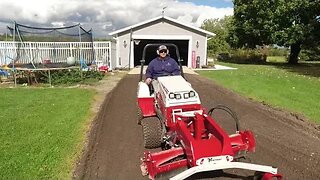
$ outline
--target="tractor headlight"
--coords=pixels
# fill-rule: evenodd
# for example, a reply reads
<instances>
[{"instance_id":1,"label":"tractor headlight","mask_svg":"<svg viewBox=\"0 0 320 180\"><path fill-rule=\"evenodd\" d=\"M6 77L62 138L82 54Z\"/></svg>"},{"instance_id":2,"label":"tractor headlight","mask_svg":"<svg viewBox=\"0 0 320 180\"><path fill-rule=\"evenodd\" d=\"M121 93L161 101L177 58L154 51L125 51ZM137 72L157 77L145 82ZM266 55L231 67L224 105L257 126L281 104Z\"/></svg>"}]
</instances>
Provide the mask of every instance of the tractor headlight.
<instances>
[{"instance_id":1,"label":"tractor headlight","mask_svg":"<svg viewBox=\"0 0 320 180\"><path fill-rule=\"evenodd\" d=\"M170 99L174 99L175 98L175 94L173 93L169 93L169 97Z\"/></svg>"},{"instance_id":2,"label":"tractor headlight","mask_svg":"<svg viewBox=\"0 0 320 180\"><path fill-rule=\"evenodd\" d=\"M189 97L194 97L195 96L195 92L194 91L190 91L189 93Z\"/></svg>"},{"instance_id":3,"label":"tractor headlight","mask_svg":"<svg viewBox=\"0 0 320 180\"><path fill-rule=\"evenodd\" d=\"M177 99L181 99L181 94L175 94L175 98Z\"/></svg>"},{"instance_id":4,"label":"tractor headlight","mask_svg":"<svg viewBox=\"0 0 320 180\"><path fill-rule=\"evenodd\" d=\"M184 99L188 99L190 97L189 93L184 93Z\"/></svg>"}]
</instances>

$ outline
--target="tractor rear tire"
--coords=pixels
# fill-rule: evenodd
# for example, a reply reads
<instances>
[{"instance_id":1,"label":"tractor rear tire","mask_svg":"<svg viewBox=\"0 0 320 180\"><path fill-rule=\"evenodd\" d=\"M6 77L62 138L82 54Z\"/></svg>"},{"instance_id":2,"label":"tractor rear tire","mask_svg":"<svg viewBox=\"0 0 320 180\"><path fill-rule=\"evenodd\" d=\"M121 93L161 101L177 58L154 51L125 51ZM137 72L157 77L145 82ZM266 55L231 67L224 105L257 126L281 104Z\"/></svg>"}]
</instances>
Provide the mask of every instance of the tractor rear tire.
<instances>
[{"instance_id":1,"label":"tractor rear tire","mask_svg":"<svg viewBox=\"0 0 320 180\"><path fill-rule=\"evenodd\" d=\"M156 117L149 117L142 119L141 122L143 132L144 146L145 148L152 149L161 147L163 135L163 127L160 120Z\"/></svg>"},{"instance_id":2,"label":"tractor rear tire","mask_svg":"<svg viewBox=\"0 0 320 180\"><path fill-rule=\"evenodd\" d=\"M137 122L140 126L141 125L141 121L143 118L143 114L141 109L137 104Z\"/></svg>"}]
</instances>

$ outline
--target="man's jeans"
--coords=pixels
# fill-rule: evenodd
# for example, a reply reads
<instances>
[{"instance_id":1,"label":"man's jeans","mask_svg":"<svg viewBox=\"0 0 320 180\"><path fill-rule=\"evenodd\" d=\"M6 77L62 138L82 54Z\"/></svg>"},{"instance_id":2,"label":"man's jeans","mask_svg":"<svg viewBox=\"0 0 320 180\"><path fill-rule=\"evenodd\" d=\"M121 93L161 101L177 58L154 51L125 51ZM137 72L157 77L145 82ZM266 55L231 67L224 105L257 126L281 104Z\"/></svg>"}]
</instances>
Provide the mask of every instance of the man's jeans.
<instances>
[{"instance_id":1,"label":"man's jeans","mask_svg":"<svg viewBox=\"0 0 320 180\"><path fill-rule=\"evenodd\" d=\"M158 81L154 79L153 81L152 79L152 85L154 89L154 92L156 95L159 90L159 82Z\"/></svg>"}]
</instances>

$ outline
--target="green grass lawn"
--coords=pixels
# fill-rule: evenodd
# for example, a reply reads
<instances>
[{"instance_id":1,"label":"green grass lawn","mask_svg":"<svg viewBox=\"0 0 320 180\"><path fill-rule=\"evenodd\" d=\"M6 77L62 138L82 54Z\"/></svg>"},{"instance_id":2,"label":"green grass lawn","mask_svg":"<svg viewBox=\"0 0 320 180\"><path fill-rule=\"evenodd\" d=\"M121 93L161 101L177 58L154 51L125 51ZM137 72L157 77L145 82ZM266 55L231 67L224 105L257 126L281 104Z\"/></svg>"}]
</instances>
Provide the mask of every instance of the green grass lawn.
<instances>
[{"instance_id":1,"label":"green grass lawn","mask_svg":"<svg viewBox=\"0 0 320 180\"><path fill-rule=\"evenodd\" d=\"M316 64L312 65L308 64L303 64L299 66L290 66L283 64L275 65L245 65L222 63L218 64L238 68L237 70L211 71L198 71L199 74L205 76L230 89L243 95L254 99L261 102L264 102L278 108L284 109L298 113L303 114L310 119L320 124L320 102L319 104L320 96L320 64Z\"/></svg>"},{"instance_id":2,"label":"green grass lawn","mask_svg":"<svg viewBox=\"0 0 320 180\"><path fill-rule=\"evenodd\" d=\"M76 159L80 154L88 122L90 105L94 95L94 91L81 89L61 88L0 88L0 125L0 179L70 179L72 170Z\"/></svg>"}]
</instances>

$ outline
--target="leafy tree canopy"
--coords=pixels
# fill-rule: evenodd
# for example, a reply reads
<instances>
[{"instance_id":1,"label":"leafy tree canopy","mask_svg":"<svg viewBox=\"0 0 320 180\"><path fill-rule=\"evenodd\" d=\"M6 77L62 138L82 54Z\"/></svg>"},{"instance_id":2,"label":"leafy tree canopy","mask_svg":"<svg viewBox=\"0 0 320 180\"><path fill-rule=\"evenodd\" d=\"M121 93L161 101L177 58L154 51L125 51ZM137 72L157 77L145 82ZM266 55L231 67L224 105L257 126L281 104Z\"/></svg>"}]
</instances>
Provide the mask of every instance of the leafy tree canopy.
<instances>
[{"instance_id":1,"label":"leafy tree canopy","mask_svg":"<svg viewBox=\"0 0 320 180\"><path fill-rule=\"evenodd\" d=\"M253 48L257 45L270 44L277 44L281 46L290 46L291 52L290 51L289 63L296 64L298 60L298 56L302 46L309 46L314 43L319 41L319 26L320 4L320 0L234 0L234 22L233 20L234 28L230 30L234 37L231 42L232 46L241 47L243 46Z\"/></svg>"},{"instance_id":2,"label":"leafy tree canopy","mask_svg":"<svg viewBox=\"0 0 320 180\"><path fill-rule=\"evenodd\" d=\"M232 16L225 16L224 18L220 19L208 19L204 21L201 27L201 28L211 32L215 33L215 36L211 38L208 42L208 52L209 56L213 56L215 54L223 52L228 52L230 48L229 44L227 43L226 38L228 37L229 31L229 27L231 22Z\"/></svg>"}]
</instances>

